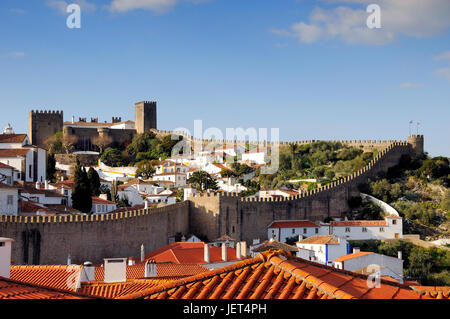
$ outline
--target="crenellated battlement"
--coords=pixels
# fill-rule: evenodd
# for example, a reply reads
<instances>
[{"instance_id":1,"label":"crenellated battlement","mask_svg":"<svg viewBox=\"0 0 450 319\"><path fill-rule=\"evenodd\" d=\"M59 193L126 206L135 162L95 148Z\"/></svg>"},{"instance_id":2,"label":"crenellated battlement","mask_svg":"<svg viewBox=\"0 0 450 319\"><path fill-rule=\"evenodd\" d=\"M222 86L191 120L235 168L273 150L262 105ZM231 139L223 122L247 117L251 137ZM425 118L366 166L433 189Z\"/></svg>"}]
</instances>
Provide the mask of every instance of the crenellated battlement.
<instances>
[{"instance_id":1,"label":"crenellated battlement","mask_svg":"<svg viewBox=\"0 0 450 319\"><path fill-rule=\"evenodd\" d=\"M63 111L61 110L33 110L29 112L31 113L29 114L34 115L54 115L63 116Z\"/></svg>"}]
</instances>

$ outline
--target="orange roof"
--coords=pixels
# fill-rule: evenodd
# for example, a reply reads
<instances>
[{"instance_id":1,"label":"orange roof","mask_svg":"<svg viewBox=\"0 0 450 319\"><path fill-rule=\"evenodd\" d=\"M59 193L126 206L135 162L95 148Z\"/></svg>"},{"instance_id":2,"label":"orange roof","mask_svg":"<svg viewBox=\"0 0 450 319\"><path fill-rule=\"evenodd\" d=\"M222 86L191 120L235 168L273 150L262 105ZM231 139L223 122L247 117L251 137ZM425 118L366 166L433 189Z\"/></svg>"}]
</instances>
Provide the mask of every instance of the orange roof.
<instances>
[{"instance_id":1,"label":"orange roof","mask_svg":"<svg viewBox=\"0 0 450 319\"><path fill-rule=\"evenodd\" d=\"M419 293L408 286L381 279L380 288L367 286L367 276L323 265L296 257L287 252L281 251L269 251L252 258L198 275L182 279L172 283L166 283L156 287L119 297L123 299L259 299L423 299L436 298L431 294ZM448 294L441 293L441 296L448 298ZM439 293L432 293L437 297Z\"/></svg>"},{"instance_id":2,"label":"orange roof","mask_svg":"<svg viewBox=\"0 0 450 319\"><path fill-rule=\"evenodd\" d=\"M145 259L151 259L157 262L171 262L179 264L205 264L204 257L204 242L176 242L169 245L165 246L150 253L145 256ZM210 263L214 263L223 262L220 248L210 245ZM236 250L233 248L227 247L227 255L228 261L236 261Z\"/></svg>"},{"instance_id":3,"label":"orange roof","mask_svg":"<svg viewBox=\"0 0 450 319\"><path fill-rule=\"evenodd\" d=\"M373 254L373 252L359 252L357 253L353 253L338 257L335 261L338 262L344 261L368 255Z\"/></svg>"},{"instance_id":4,"label":"orange roof","mask_svg":"<svg viewBox=\"0 0 450 319\"><path fill-rule=\"evenodd\" d=\"M81 270L82 266L72 265L20 265L22 266L11 265L10 270L10 278L21 282L59 289L76 291L76 282Z\"/></svg>"},{"instance_id":5,"label":"orange roof","mask_svg":"<svg viewBox=\"0 0 450 319\"><path fill-rule=\"evenodd\" d=\"M196 264L179 264L169 263L156 263L157 277L153 278L179 278L186 277L199 274L210 270L202 265ZM145 263L139 263L139 264L128 266L126 270L127 279L140 279L145 278ZM104 267L95 267L95 281L104 281Z\"/></svg>"},{"instance_id":6,"label":"orange roof","mask_svg":"<svg viewBox=\"0 0 450 319\"><path fill-rule=\"evenodd\" d=\"M96 297L94 297L85 295L71 291L46 287L41 286L9 279L0 276L0 299L92 299Z\"/></svg>"},{"instance_id":7,"label":"orange roof","mask_svg":"<svg viewBox=\"0 0 450 319\"><path fill-rule=\"evenodd\" d=\"M0 157L5 158L22 157L26 157L26 155L32 150L30 149L0 149Z\"/></svg>"},{"instance_id":8,"label":"orange roof","mask_svg":"<svg viewBox=\"0 0 450 319\"><path fill-rule=\"evenodd\" d=\"M107 298L114 298L133 293L158 286L164 283L168 283L172 282L167 280L149 279L139 279L135 280L131 280L126 282L116 283L92 282L87 282L81 284L80 292L84 294Z\"/></svg>"},{"instance_id":9,"label":"orange roof","mask_svg":"<svg viewBox=\"0 0 450 319\"><path fill-rule=\"evenodd\" d=\"M296 246L289 245L286 243L281 242L274 240L266 240L260 245L256 248L251 251L256 252L261 252L269 250L277 250L292 251L296 252L300 249Z\"/></svg>"},{"instance_id":10,"label":"orange roof","mask_svg":"<svg viewBox=\"0 0 450 319\"><path fill-rule=\"evenodd\" d=\"M374 220L370 221L366 220L351 220L349 221L332 221L331 220L330 225L334 227L353 226L387 226L387 224L385 220Z\"/></svg>"},{"instance_id":11,"label":"orange roof","mask_svg":"<svg viewBox=\"0 0 450 319\"><path fill-rule=\"evenodd\" d=\"M267 227L270 228L290 228L309 227L319 227L318 225L310 221L306 220L300 220L296 221L274 221Z\"/></svg>"},{"instance_id":12,"label":"orange roof","mask_svg":"<svg viewBox=\"0 0 450 319\"><path fill-rule=\"evenodd\" d=\"M24 213L34 213L41 212L52 213L54 214L59 212L56 210L45 207L43 207L31 201L21 200L20 202L21 208L21 212Z\"/></svg>"},{"instance_id":13,"label":"orange roof","mask_svg":"<svg viewBox=\"0 0 450 319\"><path fill-rule=\"evenodd\" d=\"M323 235L319 236L312 236L304 239L300 241L298 241L298 243L305 244L323 244L334 245L338 245L339 243L338 239L334 237L331 235Z\"/></svg>"},{"instance_id":14,"label":"orange roof","mask_svg":"<svg viewBox=\"0 0 450 319\"><path fill-rule=\"evenodd\" d=\"M0 163L0 168L9 169L13 169L15 168L11 166L3 163L1 161Z\"/></svg>"},{"instance_id":15,"label":"orange roof","mask_svg":"<svg viewBox=\"0 0 450 319\"><path fill-rule=\"evenodd\" d=\"M27 136L27 134L0 134L0 143L22 143L25 139Z\"/></svg>"}]
</instances>

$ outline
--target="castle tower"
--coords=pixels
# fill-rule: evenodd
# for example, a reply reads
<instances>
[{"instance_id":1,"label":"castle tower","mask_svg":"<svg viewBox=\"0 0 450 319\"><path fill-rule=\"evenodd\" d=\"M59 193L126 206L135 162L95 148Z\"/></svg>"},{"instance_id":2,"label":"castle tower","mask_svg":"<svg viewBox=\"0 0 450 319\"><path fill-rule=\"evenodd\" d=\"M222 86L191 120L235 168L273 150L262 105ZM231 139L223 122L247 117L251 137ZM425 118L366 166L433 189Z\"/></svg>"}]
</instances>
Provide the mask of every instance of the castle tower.
<instances>
[{"instance_id":1,"label":"castle tower","mask_svg":"<svg viewBox=\"0 0 450 319\"><path fill-rule=\"evenodd\" d=\"M418 156L422 155L424 152L424 135L409 135L408 138L408 142L411 146L413 153L413 155Z\"/></svg>"},{"instance_id":2,"label":"castle tower","mask_svg":"<svg viewBox=\"0 0 450 319\"><path fill-rule=\"evenodd\" d=\"M63 131L63 111L35 111L33 110L29 112L29 135L30 143L37 146L45 148L45 140L50 137L56 133Z\"/></svg>"},{"instance_id":3,"label":"castle tower","mask_svg":"<svg viewBox=\"0 0 450 319\"><path fill-rule=\"evenodd\" d=\"M138 134L140 134L152 129L157 129L157 103L153 101L152 102L148 101L141 102L135 103L135 127Z\"/></svg>"}]
</instances>

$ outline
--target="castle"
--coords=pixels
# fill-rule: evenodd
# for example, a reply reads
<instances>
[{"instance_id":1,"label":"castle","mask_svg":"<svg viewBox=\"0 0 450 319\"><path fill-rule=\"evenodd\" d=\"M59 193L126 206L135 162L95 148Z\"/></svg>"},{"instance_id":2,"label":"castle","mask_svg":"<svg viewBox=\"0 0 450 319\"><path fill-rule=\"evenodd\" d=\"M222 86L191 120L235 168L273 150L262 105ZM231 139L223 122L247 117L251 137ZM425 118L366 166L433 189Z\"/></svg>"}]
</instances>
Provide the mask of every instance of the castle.
<instances>
[{"instance_id":1,"label":"castle","mask_svg":"<svg viewBox=\"0 0 450 319\"><path fill-rule=\"evenodd\" d=\"M157 103L151 101L135 102L135 121L123 121L118 117L112 117L111 123L105 122L99 122L97 118L90 118L89 122L84 118L80 118L76 122L74 117L69 121L64 122L64 115L63 111L30 111L29 116L29 136L31 144L41 147L45 147L47 139L60 131L67 136L72 136L76 138L76 150L81 151L95 151L99 148L95 145L95 140L99 138L106 142L106 146L118 146L131 141L135 135L150 130L157 129Z\"/></svg>"},{"instance_id":2,"label":"castle","mask_svg":"<svg viewBox=\"0 0 450 319\"><path fill-rule=\"evenodd\" d=\"M263 240L267 239L267 225L274 220L307 219L313 221L321 221L330 217L342 217L349 209L348 200L353 196L359 195L358 185L396 165L403 155L420 156L424 151L424 135L409 135L407 141L363 141L359 140L347 141L336 141L348 146L358 147L368 151L375 149L379 151L373 160L365 167L351 175L314 190L288 198L266 199L242 198L236 193L205 193L188 197L186 201L160 208L137 210L103 215L69 216L0 216L0 237L6 237L15 239L12 256L16 264L64 264L69 253L73 262L80 264L87 260L100 264L104 257L129 257L139 253L139 249L142 243L150 251L168 244L169 238L178 234L195 234L203 236L211 240L226 235L250 244L256 238ZM122 122L120 118L112 118L111 123L100 123L93 117L88 123L85 118L69 122L63 122L63 111L30 111L30 129L29 136L33 144L43 145L48 137L58 132L78 137L78 150L92 150L92 140L97 137L107 137L112 144L131 140L134 135L150 130L162 134L181 133L179 132L157 131L156 102L144 102L135 103L135 122L128 121ZM315 141L282 142L277 145L304 144L316 142ZM190 137L191 142L210 143L211 140L200 140ZM218 143L228 143L232 141L214 141ZM276 142L263 142L274 146Z\"/></svg>"}]
</instances>

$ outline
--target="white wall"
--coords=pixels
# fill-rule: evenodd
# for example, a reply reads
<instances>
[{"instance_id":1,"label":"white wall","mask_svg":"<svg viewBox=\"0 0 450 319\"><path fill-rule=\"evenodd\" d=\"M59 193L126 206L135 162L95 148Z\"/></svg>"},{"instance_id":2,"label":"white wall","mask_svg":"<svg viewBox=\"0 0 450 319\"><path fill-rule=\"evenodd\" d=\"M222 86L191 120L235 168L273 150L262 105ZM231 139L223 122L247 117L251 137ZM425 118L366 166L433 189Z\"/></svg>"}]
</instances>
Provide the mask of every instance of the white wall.
<instances>
[{"instance_id":1,"label":"white wall","mask_svg":"<svg viewBox=\"0 0 450 319\"><path fill-rule=\"evenodd\" d=\"M320 231L319 227L297 227L293 228L268 228L268 238L273 238L278 241L283 242L285 242L287 238L302 235L303 237L304 238L316 235L319 235L319 231ZM276 234L274 238L272 234ZM316 234L316 228L318 232ZM306 234L305 232L306 229Z\"/></svg>"},{"instance_id":2,"label":"white wall","mask_svg":"<svg viewBox=\"0 0 450 319\"><path fill-rule=\"evenodd\" d=\"M10 276L11 255L11 251L12 239L2 238L0 238L0 276L2 277L9 278Z\"/></svg>"},{"instance_id":3,"label":"white wall","mask_svg":"<svg viewBox=\"0 0 450 319\"><path fill-rule=\"evenodd\" d=\"M14 188L13 189L5 188L0 188L0 215L13 215L17 216L18 214L18 190ZM12 196L12 204L8 204L8 196Z\"/></svg>"}]
</instances>

